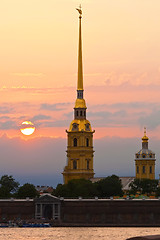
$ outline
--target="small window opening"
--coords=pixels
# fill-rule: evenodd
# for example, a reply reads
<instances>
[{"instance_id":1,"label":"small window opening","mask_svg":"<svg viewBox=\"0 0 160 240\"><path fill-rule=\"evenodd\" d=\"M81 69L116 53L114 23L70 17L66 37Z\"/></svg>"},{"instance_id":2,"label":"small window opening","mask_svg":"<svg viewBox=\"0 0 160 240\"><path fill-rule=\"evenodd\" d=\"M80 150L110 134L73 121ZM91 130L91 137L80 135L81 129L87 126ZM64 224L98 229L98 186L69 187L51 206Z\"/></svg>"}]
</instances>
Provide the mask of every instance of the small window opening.
<instances>
[{"instance_id":1,"label":"small window opening","mask_svg":"<svg viewBox=\"0 0 160 240\"><path fill-rule=\"evenodd\" d=\"M91 161L87 160L87 169L88 171L90 167L89 164L90 166L89 162Z\"/></svg>"},{"instance_id":2,"label":"small window opening","mask_svg":"<svg viewBox=\"0 0 160 240\"><path fill-rule=\"evenodd\" d=\"M143 166L143 175L145 172L145 166Z\"/></svg>"},{"instance_id":3,"label":"small window opening","mask_svg":"<svg viewBox=\"0 0 160 240\"><path fill-rule=\"evenodd\" d=\"M77 161L75 159L73 162L73 169L77 169Z\"/></svg>"},{"instance_id":4,"label":"small window opening","mask_svg":"<svg viewBox=\"0 0 160 240\"><path fill-rule=\"evenodd\" d=\"M77 145L77 138L74 138L73 141L73 146L76 147Z\"/></svg>"},{"instance_id":5,"label":"small window opening","mask_svg":"<svg viewBox=\"0 0 160 240\"><path fill-rule=\"evenodd\" d=\"M90 139L86 138L86 146L89 147L89 140Z\"/></svg>"},{"instance_id":6,"label":"small window opening","mask_svg":"<svg viewBox=\"0 0 160 240\"><path fill-rule=\"evenodd\" d=\"M150 166L150 174L152 174L152 166Z\"/></svg>"}]
</instances>

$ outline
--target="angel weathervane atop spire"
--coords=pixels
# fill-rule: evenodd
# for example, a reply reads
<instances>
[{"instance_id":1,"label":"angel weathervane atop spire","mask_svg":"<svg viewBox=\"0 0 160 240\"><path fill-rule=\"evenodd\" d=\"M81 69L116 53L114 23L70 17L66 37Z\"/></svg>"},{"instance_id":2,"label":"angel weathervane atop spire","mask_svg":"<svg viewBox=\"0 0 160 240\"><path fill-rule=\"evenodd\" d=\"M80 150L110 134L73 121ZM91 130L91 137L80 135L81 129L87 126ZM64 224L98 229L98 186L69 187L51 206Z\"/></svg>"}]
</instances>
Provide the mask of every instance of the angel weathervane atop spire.
<instances>
[{"instance_id":1,"label":"angel weathervane atop spire","mask_svg":"<svg viewBox=\"0 0 160 240\"><path fill-rule=\"evenodd\" d=\"M78 17L82 17L82 8L80 4L79 8L77 8L75 9L79 12L80 16Z\"/></svg>"}]
</instances>

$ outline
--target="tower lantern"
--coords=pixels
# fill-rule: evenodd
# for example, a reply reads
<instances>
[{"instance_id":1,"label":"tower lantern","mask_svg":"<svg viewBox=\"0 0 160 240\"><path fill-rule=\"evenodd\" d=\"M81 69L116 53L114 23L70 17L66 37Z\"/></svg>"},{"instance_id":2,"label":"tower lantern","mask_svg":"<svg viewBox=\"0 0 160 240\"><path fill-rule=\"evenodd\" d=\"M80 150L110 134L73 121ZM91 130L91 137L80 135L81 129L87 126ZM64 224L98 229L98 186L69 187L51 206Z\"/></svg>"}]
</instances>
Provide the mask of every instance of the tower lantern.
<instances>
[{"instance_id":1,"label":"tower lantern","mask_svg":"<svg viewBox=\"0 0 160 240\"><path fill-rule=\"evenodd\" d=\"M68 143L67 144L67 163L62 174L63 174L64 181L65 185L69 180L76 179L84 178L85 179L89 179L94 177L93 162L94 151L93 148L93 133L96 131L92 131L91 125L89 121L87 120L86 115L86 109L87 109L85 100L83 96L83 75L82 52L82 33L81 28L82 12L81 5L77 10L79 14L79 35L78 58L78 70L77 93L77 98L75 102L74 113L74 119L70 125L69 130L66 130L67 134Z\"/></svg>"}]
</instances>

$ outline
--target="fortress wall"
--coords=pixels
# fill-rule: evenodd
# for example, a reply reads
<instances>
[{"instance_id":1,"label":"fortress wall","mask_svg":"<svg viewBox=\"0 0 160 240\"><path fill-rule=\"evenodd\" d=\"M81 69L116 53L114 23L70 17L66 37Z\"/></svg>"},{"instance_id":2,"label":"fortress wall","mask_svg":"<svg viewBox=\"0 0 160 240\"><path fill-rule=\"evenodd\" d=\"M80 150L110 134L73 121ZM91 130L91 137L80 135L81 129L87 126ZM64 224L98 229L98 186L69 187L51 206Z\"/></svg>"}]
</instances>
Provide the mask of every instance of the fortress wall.
<instances>
[{"instance_id":1,"label":"fortress wall","mask_svg":"<svg viewBox=\"0 0 160 240\"><path fill-rule=\"evenodd\" d=\"M85 224L110 226L114 225L119 226L160 226L160 200L89 200L64 200L61 205L61 218L62 222L68 224L68 223L73 224Z\"/></svg>"},{"instance_id":2,"label":"fortress wall","mask_svg":"<svg viewBox=\"0 0 160 240\"><path fill-rule=\"evenodd\" d=\"M35 210L35 205L33 200L28 200L30 201L24 200L17 200L19 201L12 200L8 199L10 200L0 200L0 220L1 222L7 220L14 220L23 219L25 220L34 218Z\"/></svg>"},{"instance_id":3,"label":"fortress wall","mask_svg":"<svg viewBox=\"0 0 160 240\"><path fill-rule=\"evenodd\" d=\"M90 199L86 200L82 199L71 199L65 200L61 199L61 203L60 208L61 216L60 221L55 220L51 220L54 226L60 226L146 226L160 226L160 200L112 200ZM4 221L4 219L9 220L16 220L21 219L25 220L29 219L33 219L35 214L35 202L32 200L0 200L0 222Z\"/></svg>"}]
</instances>

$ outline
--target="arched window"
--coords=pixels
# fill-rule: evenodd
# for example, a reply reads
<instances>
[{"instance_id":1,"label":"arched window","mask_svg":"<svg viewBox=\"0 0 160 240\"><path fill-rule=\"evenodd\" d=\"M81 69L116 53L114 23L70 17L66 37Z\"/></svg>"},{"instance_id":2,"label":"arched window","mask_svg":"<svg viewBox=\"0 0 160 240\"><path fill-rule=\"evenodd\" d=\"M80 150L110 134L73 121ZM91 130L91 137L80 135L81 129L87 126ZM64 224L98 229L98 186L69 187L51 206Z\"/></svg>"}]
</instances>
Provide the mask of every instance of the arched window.
<instances>
[{"instance_id":1,"label":"arched window","mask_svg":"<svg viewBox=\"0 0 160 240\"><path fill-rule=\"evenodd\" d=\"M74 138L73 141L73 146L76 147L77 145L77 138Z\"/></svg>"},{"instance_id":2,"label":"arched window","mask_svg":"<svg viewBox=\"0 0 160 240\"><path fill-rule=\"evenodd\" d=\"M145 158L145 157L144 153L142 157Z\"/></svg>"},{"instance_id":3,"label":"arched window","mask_svg":"<svg viewBox=\"0 0 160 240\"><path fill-rule=\"evenodd\" d=\"M73 169L77 169L77 161L75 159L73 162Z\"/></svg>"},{"instance_id":4,"label":"arched window","mask_svg":"<svg viewBox=\"0 0 160 240\"><path fill-rule=\"evenodd\" d=\"M80 116L82 116L82 111L80 111Z\"/></svg>"},{"instance_id":5,"label":"arched window","mask_svg":"<svg viewBox=\"0 0 160 240\"><path fill-rule=\"evenodd\" d=\"M84 118L86 116L86 112L84 110Z\"/></svg>"},{"instance_id":6,"label":"arched window","mask_svg":"<svg viewBox=\"0 0 160 240\"><path fill-rule=\"evenodd\" d=\"M89 147L89 140L90 139L86 138L86 146Z\"/></svg>"},{"instance_id":7,"label":"arched window","mask_svg":"<svg viewBox=\"0 0 160 240\"><path fill-rule=\"evenodd\" d=\"M143 166L143 175L145 172L145 166Z\"/></svg>"},{"instance_id":8,"label":"arched window","mask_svg":"<svg viewBox=\"0 0 160 240\"><path fill-rule=\"evenodd\" d=\"M152 166L150 166L150 174L152 174Z\"/></svg>"},{"instance_id":9,"label":"arched window","mask_svg":"<svg viewBox=\"0 0 160 240\"><path fill-rule=\"evenodd\" d=\"M76 111L76 116L78 116L78 111Z\"/></svg>"},{"instance_id":10,"label":"arched window","mask_svg":"<svg viewBox=\"0 0 160 240\"><path fill-rule=\"evenodd\" d=\"M90 166L89 161L89 160L87 160L87 170L89 170L89 164Z\"/></svg>"},{"instance_id":11,"label":"arched window","mask_svg":"<svg viewBox=\"0 0 160 240\"><path fill-rule=\"evenodd\" d=\"M137 174L139 174L139 166L137 166Z\"/></svg>"}]
</instances>

